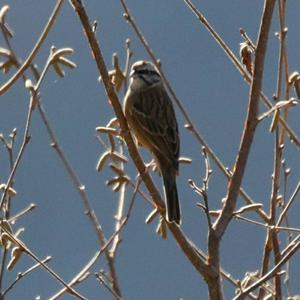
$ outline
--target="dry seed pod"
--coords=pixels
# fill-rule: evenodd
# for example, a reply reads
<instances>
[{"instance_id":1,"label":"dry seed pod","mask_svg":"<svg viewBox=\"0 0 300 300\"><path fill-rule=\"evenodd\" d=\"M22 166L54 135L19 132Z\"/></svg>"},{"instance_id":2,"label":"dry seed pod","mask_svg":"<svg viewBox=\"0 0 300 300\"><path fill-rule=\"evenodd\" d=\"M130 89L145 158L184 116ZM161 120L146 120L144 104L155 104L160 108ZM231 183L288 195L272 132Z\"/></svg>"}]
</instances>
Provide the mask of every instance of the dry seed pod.
<instances>
[{"instance_id":1,"label":"dry seed pod","mask_svg":"<svg viewBox=\"0 0 300 300\"><path fill-rule=\"evenodd\" d=\"M256 204L252 204L241 207L240 209L233 213L235 214L239 214L251 211L257 211L263 207L263 204L261 203L254 203Z\"/></svg>"},{"instance_id":2,"label":"dry seed pod","mask_svg":"<svg viewBox=\"0 0 300 300\"><path fill-rule=\"evenodd\" d=\"M10 8L9 5L5 5L1 8L0 13L0 24L3 24L4 23L4 19L6 15Z\"/></svg>"},{"instance_id":3,"label":"dry seed pod","mask_svg":"<svg viewBox=\"0 0 300 300\"><path fill-rule=\"evenodd\" d=\"M4 220L1 221L1 226L2 228L10 233L12 233L12 229L8 221L4 219Z\"/></svg>"},{"instance_id":4,"label":"dry seed pod","mask_svg":"<svg viewBox=\"0 0 300 300\"><path fill-rule=\"evenodd\" d=\"M97 171L100 172L104 166L107 160L110 156L111 155L110 151L106 151L106 152L102 154L97 163L96 168Z\"/></svg>"},{"instance_id":5,"label":"dry seed pod","mask_svg":"<svg viewBox=\"0 0 300 300\"><path fill-rule=\"evenodd\" d=\"M115 87L116 91L119 92L125 79L125 76L119 65L119 61L118 58L117 53L114 53L112 56L112 61L113 69L109 71L109 77L111 82Z\"/></svg>"},{"instance_id":6,"label":"dry seed pod","mask_svg":"<svg viewBox=\"0 0 300 300\"><path fill-rule=\"evenodd\" d=\"M102 126L98 126L97 128L96 126L96 131L103 133L115 135L118 135L118 131L114 128L106 127Z\"/></svg>"},{"instance_id":7,"label":"dry seed pod","mask_svg":"<svg viewBox=\"0 0 300 300\"><path fill-rule=\"evenodd\" d=\"M292 85L296 82L299 76L299 73L296 71L294 71L289 77L289 83Z\"/></svg>"},{"instance_id":8,"label":"dry seed pod","mask_svg":"<svg viewBox=\"0 0 300 300\"><path fill-rule=\"evenodd\" d=\"M280 114L279 109L276 109L273 116L272 122L269 129L270 132L274 132L278 125L280 117Z\"/></svg>"},{"instance_id":9,"label":"dry seed pod","mask_svg":"<svg viewBox=\"0 0 300 300\"><path fill-rule=\"evenodd\" d=\"M154 219L157 215L158 214L158 210L156 209L154 209L148 216L145 221L146 224L150 224Z\"/></svg>"},{"instance_id":10,"label":"dry seed pod","mask_svg":"<svg viewBox=\"0 0 300 300\"><path fill-rule=\"evenodd\" d=\"M6 248L7 249L9 249L11 244L11 242L9 238L9 235L6 233L2 233L0 236L0 245Z\"/></svg>"},{"instance_id":11,"label":"dry seed pod","mask_svg":"<svg viewBox=\"0 0 300 300\"><path fill-rule=\"evenodd\" d=\"M295 72L292 73L289 78L289 83L294 86L296 93L297 97L300 98L300 77L299 73L295 71Z\"/></svg>"},{"instance_id":12,"label":"dry seed pod","mask_svg":"<svg viewBox=\"0 0 300 300\"><path fill-rule=\"evenodd\" d=\"M246 42L242 42L244 43L240 43L240 56L242 60L242 62L246 68L249 73L252 74L253 72L252 55L252 50L248 43Z\"/></svg>"},{"instance_id":13,"label":"dry seed pod","mask_svg":"<svg viewBox=\"0 0 300 300\"><path fill-rule=\"evenodd\" d=\"M57 75L62 78L65 77L65 73L64 71L58 63L53 63L52 65Z\"/></svg>"},{"instance_id":14,"label":"dry seed pod","mask_svg":"<svg viewBox=\"0 0 300 300\"><path fill-rule=\"evenodd\" d=\"M192 163L192 159L187 157L179 157L178 161L179 163L188 164Z\"/></svg>"},{"instance_id":15,"label":"dry seed pod","mask_svg":"<svg viewBox=\"0 0 300 300\"><path fill-rule=\"evenodd\" d=\"M59 62L67 67L71 68L72 69L76 68L77 66L74 62L64 57L60 57L58 60Z\"/></svg>"},{"instance_id":16,"label":"dry seed pod","mask_svg":"<svg viewBox=\"0 0 300 300\"><path fill-rule=\"evenodd\" d=\"M71 48L62 48L57 50L54 46L52 46L50 52L51 52L51 56L50 59L53 67L55 71L58 75L60 77L64 77L65 75L65 73L61 66L62 65L63 65L72 69L76 68L77 66L75 63L68 59L63 56L66 55L71 54L75 51Z\"/></svg>"},{"instance_id":17,"label":"dry seed pod","mask_svg":"<svg viewBox=\"0 0 300 300\"><path fill-rule=\"evenodd\" d=\"M113 118L107 123L106 127L114 127L118 126L119 122L117 118Z\"/></svg>"},{"instance_id":18,"label":"dry seed pod","mask_svg":"<svg viewBox=\"0 0 300 300\"><path fill-rule=\"evenodd\" d=\"M9 195L12 196L16 196L17 194L16 190L15 190L11 187L9 187L8 192ZM2 183L4 184L0 184L0 191L4 191L6 188L6 184Z\"/></svg>"},{"instance_id":19,"label":"dry seed pod","mask_svg":"<svg viewBox=\"0 0 300 300\"><path fill-rule=\"evenodd\" d=\"M0 237L1 244L7 249L9 249L11 246L11 244L16 244L15 241L15 240L12 236L5 232L3 232Z\"/></svg>"},{"instance_id":20,"label":"dry seed pod","mask_svg":"<svg viewBox=\"0 0 300 300\"><path fill-rule=\"evenodd\" d=\"M14 37L13 36L13 32L9 27L7 23L5 22L5 18L10 8L8 5L5 5L1 8L0 13L0 24L2 28L2 31L10 38Z\"/></svg>"},{"instance_id":21,"label":"dry seed pod","mask_svg":"<svg viewBox=\"0 0 300 300\"><path fill-rule=\"evenodd\" d=\"M125 79L125 77L121 69L119 67L110 71L109 72L109 76L112 83L115 87L117 92L119 92Z\"/></svg>"},{"instance_id":22,"label":"dry seed pod","mask_svg":"<svg viewBox=\"0 0 300 300\"><path fill-rule=\"evenodd\" d=\"M17 246L13 248L11 252L11 259L8 264L7 266L7 270L12 270L13 268L16 264L20 258L23 252L21 248Z\"/></svg>"},{"instance_id":23,"label":"dry seed pod","mask_svg":"<svg viewBox=\"0 0 300 300\"><path fill-rule=\"evenodd\" d=\"M4 248L9 249L11 245L11 242L13 242L8 233L12 233L12 229L8 221L6 220L2 220L1 223L1 227L2 227L0 231L1 232L0 239L0 245L6 247ZM5 232L9 232L7 233Z\"/></svg>"}]
</instances>

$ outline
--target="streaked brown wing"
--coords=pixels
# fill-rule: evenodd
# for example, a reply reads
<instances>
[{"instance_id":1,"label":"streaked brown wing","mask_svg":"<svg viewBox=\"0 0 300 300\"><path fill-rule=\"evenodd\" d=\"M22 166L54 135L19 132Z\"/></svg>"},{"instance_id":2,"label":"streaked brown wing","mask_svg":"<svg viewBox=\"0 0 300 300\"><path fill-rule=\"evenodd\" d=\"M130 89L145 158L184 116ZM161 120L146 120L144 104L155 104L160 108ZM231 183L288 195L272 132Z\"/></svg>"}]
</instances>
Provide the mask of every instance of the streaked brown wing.
<instances>
[{"instance_id":1,"label":"streaked brown wing","mask_svg":"<svg viewBox=\"0 0 300 300\"><path fill-rule=\"evenodd\" d=\"M171 164L177 171L178 167L179 147L180 149L179 141L178 128L174 110L170 99L166 91L162 88L153 87L141 92L135 92L132 101L131 114L132 120L135 124L134 127L138 139L141 139L143 144L156 156L160 164Z\"/></svg>"}]
</instances>

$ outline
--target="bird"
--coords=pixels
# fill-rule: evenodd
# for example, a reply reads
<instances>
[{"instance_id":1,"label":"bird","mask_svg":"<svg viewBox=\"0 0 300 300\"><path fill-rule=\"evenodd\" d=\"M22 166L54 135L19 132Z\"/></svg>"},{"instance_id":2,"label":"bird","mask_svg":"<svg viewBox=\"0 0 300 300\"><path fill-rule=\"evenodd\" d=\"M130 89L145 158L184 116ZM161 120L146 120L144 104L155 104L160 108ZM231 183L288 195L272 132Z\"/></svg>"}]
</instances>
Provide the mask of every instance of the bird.
<instances>
[{"instance_id":1,"label":"bird","mask_svg":"<svg viewBox=\"0 0 300 300\"><path fill-rule=\"evenodd\" d=\"M181 224L181 212L176 182L176 177L179 171L179 163L178 161L180 149L180 143L178 126L174 109L170 98L163 83L160 73L153 63L149 61L141 60L133 63L130 71L128 88L124 98L123 109L131 132L133 133L139 144L151 152L162 177L163 183L166 207L166 218L167 222L172 223Z\"/></svg>"}]
</instances>

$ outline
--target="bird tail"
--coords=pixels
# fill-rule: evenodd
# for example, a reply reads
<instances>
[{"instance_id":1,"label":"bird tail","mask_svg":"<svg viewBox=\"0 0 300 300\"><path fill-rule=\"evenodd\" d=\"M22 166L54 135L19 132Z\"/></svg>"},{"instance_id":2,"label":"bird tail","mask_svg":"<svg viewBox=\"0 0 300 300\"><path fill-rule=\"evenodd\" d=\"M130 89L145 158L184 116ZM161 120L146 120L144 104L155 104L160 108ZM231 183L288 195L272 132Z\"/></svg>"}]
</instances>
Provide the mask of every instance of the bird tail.
<instances>
[{"instance_id":1,"label":"bird tail","mask_svg":"<svg viewBox=\"0 0 300 300\"><path fill-rule=\"evenodd\" d=\"M180 225L181 221L181 214L178 196L176 181L176 175L171 173L173 172L168 170L166 170L170 172L163 172L162 177L163 177L164 189L166 201L166 218L168 222L174 222Z\"/></svg>"}]
</instances>

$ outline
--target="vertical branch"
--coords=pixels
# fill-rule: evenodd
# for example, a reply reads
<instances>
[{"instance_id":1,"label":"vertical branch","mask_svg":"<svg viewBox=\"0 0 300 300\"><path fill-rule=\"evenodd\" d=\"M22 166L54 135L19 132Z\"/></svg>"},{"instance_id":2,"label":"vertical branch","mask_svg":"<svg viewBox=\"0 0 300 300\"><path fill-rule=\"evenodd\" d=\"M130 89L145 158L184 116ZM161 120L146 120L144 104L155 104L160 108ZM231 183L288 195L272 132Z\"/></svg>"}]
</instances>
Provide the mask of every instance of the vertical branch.
<instances>
[{"instance_id":1,"label":"vertical branch","mask_svg":"<svg viewBox=\"0 0 300 300\"><path fill-rule=\"evenodd\" d=\"M277 99L280 99L280 94L282 83L283 74L285 79L285 99L289 99L290 89L289 78L289 74L288 61L286 45L285 40L286 42L287 29L285 23L285 8L286 0L278 0L278 6L279 18L280 30L278 36L280 42L279 55L278 77L278 81L277 85L278 85ZM282 128L280 139L280 144L284 143L286 133L286 129ZM287 123L288 115L288 109L284 109L284 114L283 118ZM284 74L283 73L284 68Z\"/></svg>"},{"instance_id":2,"label":"vertical branch","mask_svg":"<svg viewBox=\"0 0 300 300\"><path fill-rule=\"evenodd\" d=\"M178 99L170 84L165 75L152 50L148 44L145 38L135 22L124 0L120 0L121 3L124 9L126 19L131 25L137 36L154 63L159 70L163 80L169 92L179 109L183 115L187 123L187 127L191 132L199 143L205 147L207 152L218 167L225 177L229 180L231 176L231 174L227 169L219 158L205 140L198 130L194 125L189 115L181 103L180 99ZM232 52L223 41L217 34L204 18L203 16L199 17L199 13L194 6L192 6L193 12L197 15L200 20L204 19L206 28L208 27L213 36L221 46L230 58L246 79L248 78L248 82L251 80L248 73L244 71L243 66L239 62ZM240 194L244 199L247 204L254 204L254 202L251 198L245 191L241 186L240 190ZM263 210L259 209L258 208L257 212L263 220L267 221L267 216ZM287 124L285 124L289 134L295 138L295 142L297 143L297 138L291 131ZM263 95L262 99L263 99L268 107L272 107L267 98ZM188 0L185 0L185 2L192 3ZM299 142L299 148L300 146L300 140Z\"/></svg>"},{"instance_id":3,"label":"vertical branch","mask_svg":"<svg viewBox=\"0 0 300 300\"><path fill-rule=\"evenodd\" d=\"M269 267L270 257L272 249L271 232L269 228L268 230L264 247L263 252L262 265L260 275L260 277L263 277L268 271ZM265 295L265 289L262 285L259 290L258 300L263 300Z\"/></svg>"},{"instance_id":4,"label":"vertical branch","mask_svg":"<svg viewBox=\"0 0 300 300\"><path fill-rule=\"evenodd\" d=\"M275 134L274 153L275 151L274 158L274 165L273 176L272 191L270 201L270 218L269 225L274 226L276 222L276 216L277 200L279 188L280 180L281 161L282 155L282 148L279 144L279 130L277 127ZM271 238L273 247L272 248L274 252L274 263L275 265L280 261L281 257L279 246L278 237L276 231L271 230ZM276 275L274 280L275 288L275 295L276 293L275 299L277 300L281 299L281 279L280 275Z\"/></svg>"},{"instance_id":5,"label":"vertical branch","mask_svg":"<svg viewBox=\"0 0 300 300\"><path fill-rule=\"evenodd\" d=\"M126 188L126 184L122 184L122 185L118 193L118 204L116 216L115 230L118 231L121 225L124 212L125 200ZM131 50L130 49L130 41L128 38L126 41L126 61L124 71L125 80L124 81L124 89L126 92L127 88L127 80L129 69L130 61L132 54ZM116 254L117 248L121 240L120 239L120 234L118 234L114 239L114 240L110 249L110 254L112 258L114 258ZM123 140L119 140L119 148L118 152L122 155L123 155L124 145ZM124 163L120 161L118 163L118 168L123 171L124 171ZM115 65L115 70L117 66ZM115 61L116 65L117 61Z\"/></svg>"},{"instance_id":6,"label":"vertical branch","mask_svg":"<svg viewBox=\"0 0 300 300\"><path fill-rule=\"evenodd\" d=\"M14 156L13 154L16 136L16 129L14 129L10 135L10 141L3 140L5 144L5 146L8 152L8 156L10 168L10 172L12 171L14 164ZM2 255L0 263L0 291L2 291L2 285L4 278L4 274L7 257L8 251L7 247L2 247ZM11 212L11 197L9 193L8 194L6 198L5 205L3 206L4 214L4 218L5 220L9 220ZM6 35L4 31L2 31L6 41L8 41L8 38L7 33ZM12 187L13 185L13 181L11 185Z\"/></svg>"},{"instance_id":7,"label":"vertical branch","mask_svg":"<svg viewBox=\"0 0 300 300\"><path fill-rule=\"evenodd\" d=\"M118 192L118 203L117 210L115 218L116 219L115 226L115 231L119 231L120 226L121 226L124 213L125 200L126 184L122 184ZM117 248L121 240L120 239L120 234L117 234L114 239L112 245L110 249L110 256L111 256L113 260L115 257ZM118 148L118 153L123 154L123 143L124 142L120 141L119 150ZM124 171L124 164L123 162L119 162L118 168Z\"/></svg>"},{"instance_id":8,"label":"vertical branch","mask_svg":"<svg viewBox=\"0 0 300 300\"><path fill-rule=\"evenodd\" d=\"M246 166L257 124L258 109L263 75L265 57L269 32L270 29L275 0L265 0L264 8L259 33L255 57L253 78L250 91L249 103L247 116L239 150L233 170L233 174L229 182L225 203L221 213L210 232L208 241L209 263L213 265L218 271L220 267L219 254L221 238L224 234L227 227L232 218ZM221 295L221 288L220 275L216 278L214 278L214 283L211 288L214 290L219 290Z\"/></svg>"},{"instance_id":9,"label":"vertical branch","mask_svg":"<svg viewBox=\"0 0 300 300\"><path fill-rule=\"evenodd\" d=\"M285 40L287 31L285 27L285 1L278 0L278 10L280 29L278 36L279 40L279 47L277 79L277 87L274 99L278 102L282 96L282 82L285 74L285 84L286 88L285 92L285 96L288 97L289 91L288 75L287 56L285 44ZM268 225L269 223L270 228L276 224L276 216L278 192L280 187L280 176L282 155L285 132L284 127L281 132L279 127L277 126L274 137L274 161L272 181L272 190L270 200L270 215ZM275 265L281 260L281 256L277 232L269 228L268 240L273 244L271 248L274 253L274 263ZM281 282L281 276L277 274L274 278L275 295L275 299L281 299L282 295ZM269 249L265 249L268 251L264 253L264 262L269 256ZM287 121L288 113L288 109L285 109L284 114L284 120ZM267 273L267 269L263 267L261 274L262 277ZM264 293L262 289L260 289L260 299L262 299Z\"/></svg>"},{"instance_id":10,"label":"vertical branch","mask_svg":"<svg viewBox=\"0 0 300 300\"><path fill-rule=\"evenodd\" d=\"M272 178L272 188L270 200L270 218L268 223L271 227L276 225L276 217L277 201L278 193L280 185L280 177L282 154L283 148L281 144L284 142L285 129L283 128L280 136L280 130L278 126L275 131L274 140L274 162ZM283 65L285 58L287 59L285 55L285 39L287 31L284 27L285 18L282 4L282 0L278 0L278 9L280 28L280 32L278 36L280 43L279 48L279 52L277 78L277 86L276 93L274 97L275 101L279 101L281 99L282 91ZM267 236L271 238L272 249L274 253L274 263L275 265L280 261L281 257L279 245L277 232L269 228L269 234L271 234ZM277 274L274 278L275 295L275 299L280 300L282 296L281 285L281 276ZM285 109L285 114L284 118L287 122L287 114L289 110ZM262 271L261 276L266 275ZM263 293L261 288L260 293ZM268 270L262 270L265 272ZM288 75L284 77L288 77Z\"/></svg>"},{"instance_id":11,"label":"vertical branch","mask_svg":"<svg viewBox=\"0 0 300 300\"><path fill-rule=\"evenodd\" d=\"M28 111L27 118L24 131L23 140L20 149L9 176L7 180L5 188L2 195L0 205L0 209L2 209L8 195L8 191L11 185L17 169L18 167L26 147L29 142L30 138L29 134L31 119L32 114L34 106L34 98L33 94L30 98L29 106Z\"/></svg>"},{"instance_id":12,"label":"vertical branch","mask_svg":"<svg viewBox=\"0 0 300 300\"><path fill-rule=\"evenodd\" d=\"M8 189L12 181L26 146L29 141L29 132L31 117L33 109L37 107L52 143L51 144L53 148L56 151L73 183L80 195L87 215L91 221L96 232L101 247L106 244L106 240L100 224L93 209L90 204L85 188L81 183L79 178L69 163L62 150L51 127L47 117L38 96L38 92L41 84L52 62L51 53L35 87L31 86L28 87L32 94L28 115L25 127L23 142L20 148L19 153L13 166L1 199L0 207L2 207L6 198ZM7 44L15 60L17 69L19 68L15 76L11 80L17 80L21 74L25 81L27 78L24 72L31 64L32 61L42 43L45 39L57 16L63 0L58 0L57 3L47 24L43 31L39 40L32 51L30 55L22 66L19 63L10 43ZM120 290L113 261L109 254L109 250L105 248L105 253L109 268L113 287L116 292L120 294ZM5 85L4 87L4 93L5 91Z\"/></svg>"},{"instance_id":13,"label":"vertical branch","mask_svg":"<svg viewBox=\"0 0 300 300\"><path fill-rule=\"evenodd\" d=\"M126 119L123 113L118 97L110 80L108 74L101 50L94 34L91 28L89 20L84 7L80 1L76 0L70 0L80 20L87 39L102 79L105 89L105 91L111 103L120 125L123 135L123 137L127 145L129 153L136 167L141 175L141 177L151 196L157 207L159 213L163 215L165 214L165 208L162 199L149 174L145 170L145 166L140 156L129 130ZM173 234L179 246L197 271L201 273L206 281L209 273L214 273L215 271L208 267L203 259L199 254L198 250L190 240L186 237L181 229L176 225L172 223L167 223L168 227Z\"/></svg>"},{"instance_id":14,"label":"vertical branch","mask_svg":"<svg viewBox=\"0 0 300 300\"><path fill-rule=\"evenodd\" d=\"M152 196L155 200L156 205L157 205L161 212L164 212L164 205L159 193L152 181L150 176L145 171L145 166L135 146L135 144L132 138L121 106L118 98L115 92L114 87L110 80L106 66L104 62L103 56L97 41L93 32L90 26L90 22L83 5L81 1L75 0L70 0L70 1L79 17L83 27L83 29L88 40L89 45L91 48L94 58L102 79L105 89L105 91L118 118L130 155L135 158L135 161L137 168L141 175L143 180L150 191Z\"/></svg>"},{"instance_id":15,"label":"vertical branch","mask_svg":"<svg viewBox=\"0 0 300 300\"><path fill-rule=\"evenodd\" d=\"M232 62L233 64L247 82L248 84L252 84L252 80L248 73L245 70L240 62L226 44L218 34L212 27L204 16L198 11L194 5L191 0L184 0L184 1L190 9L209 32ZM300 140L284 119L280 115L279 121L286 131L291 141L300 149ZM262 91L260 91L260 96L262 101L268 109L272 108L272 103Z\"/></svg>"},{"instance_id":16,"label":"vertical branch","mask_svg":"<svg viewBox=\"0 0 300 300\"><path fill-rule=\"evenodd\" d=\"M270 214L268 224L268 231L265 244L263 258L262 268L261 273L261 277L265 275L268 271L270 256L273 249L274 255L274 263L275 265L280 261L281 257L277 233L273 228L276 223L276 215L277 201L280 182L281 159L282 155L282 148L279 144L279 129L277 128L275 133L274 140L274 159L272 179L272 187L270 199ZM281 279L280 275L275 275L274 285L275 287L275 299L281 299ZM260 288L259 295L259 299L263 299L265 292L264 288ZM280 82L277 90L277 96L279 90Z\"/></svg>"},{"instance_id":17,"label":"vertical branch","mask_svg":"<svg viewBox=\"0 0 300 300\"><path fill-rule=\"evenodd\" d=\"M268 225L270 225L268 230L267 243L271 243L271 247L264 248L267 252L264 253L264 257L263 261L266 263L266 259L270 259L270 250L273 250L274 254L274 264L277 264L281 257L278 240L277 233L271 227L275 225L276 221L276 215L277 201L278 193L280 185L280 176L282 153L283 149L280 144L280 138L279 127L277 126L274 136L274 159L272 179L272 189L270 199L270 211ZM278 13L279 11L280 27L281 25L279 37L280 42L278 63L277 80L277 86L276 93L274 97L275 101L279 101L281 98L282 82L283 72L284 46L285 32L284 33L282 13L280 5L281 0L278 0L279 6ZM281 279L279 275L276 275L274 280L275 292L275 299L281 299ZM267 268L263 268L260 276L264 276L268 270ZM262 300L264 292L262 288L260 290L260 296ZM265 267L267 263L262 266ZM284 139L284 136L281 137Z\"/></svg>"},{"instance_id":18,"label":"vertical branch","mask_svg":"<svg viewBox=\"0 0 300 300\"><path fill-rule=\"evenodd\" d=\"M242 300L251 292L262 285L262 284L270 279L275 276L279 269L295 254L298 249L299 251L300 244L297 240L299 238L295 238L291 243L286 250L287 251L283 251L283 254L281 259L278 263L278 264L273 267L268 273L259 279L242 291L241 292L240 294L236 296L233 300Z\"/></svg>"},{"instance_id":19,"label":"vertical branch","mask_svg":"<svg viewBox=\"0 0 300 300\"><path fill-rule=\"evenodd\" d=\"M101 226L94 211L91 206L87 195L85 187L81 184L80 180L72 168L59 145L59 144L53 131L49 124L47 117L43 108L39 101L37 106L40 114L45 126L49 136L50 136L52 142L52 146L56 151L73 183L80 195L87 215L89 218L96 232L99 243L102 248L106 244L106 240ZM121 296L117 278L115 269L113 261L109 254L109 250L105 249L105 254L107 261L109 267L110 273L115 291Z\"/></svg>"},{"instance_id":20,"label":"vertical branch","mask_svg":"<svg viewBox=\"0 0 300 300\"><path fill-rule=\"evenodd\" d=\"M233 174L229 183L226 201L221 214L214 226L217 237L221 238L225 231L232 217L232 214L234 210L239 190L242 180L255 132L257 124L258 107L263 75L263 70L266 50L267 48L268 35L271 23L272 16L275 0L265 0L265 4L259 35L255 59L253 80L251 87L247 117L238 155L233 170Z\"/></svg>"}]
</instances>

